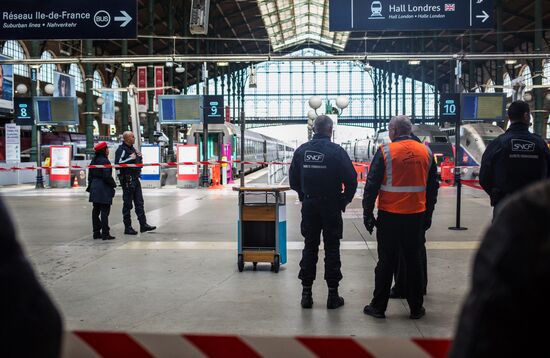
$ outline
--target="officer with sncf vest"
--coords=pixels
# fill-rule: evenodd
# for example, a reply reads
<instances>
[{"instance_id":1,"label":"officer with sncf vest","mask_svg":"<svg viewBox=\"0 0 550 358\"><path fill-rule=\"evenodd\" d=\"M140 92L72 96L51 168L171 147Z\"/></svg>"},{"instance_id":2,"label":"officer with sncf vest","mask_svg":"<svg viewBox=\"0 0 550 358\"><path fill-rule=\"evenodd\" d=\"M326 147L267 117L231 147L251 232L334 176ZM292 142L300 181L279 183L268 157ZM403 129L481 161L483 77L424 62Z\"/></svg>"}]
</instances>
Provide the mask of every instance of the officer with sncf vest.
<instances>
[{"instance_id":1,"label":"officer with sncf vest","mask_svg":"<svg viewBox=\"0 0 550 358\"><path fill-rule=\"evenodd\" d=\"M384 318L390 294L393 273L398 262L400 249L407 269L407 288L405 293L409 306L411 319L418 319L425 315L423 304L423 276L420 257L424 233L430 226L439 186L437 179L437 167L429 148L411 137L412 124L408 116L398 116L391 119L388 130L392 142L381 146L373 159L365 188L363 201L364 223L371 235L375 225L377 230L378 256L379 260L375 270L375 288L372 302L364 308L364 313L377 318ZM373 213L375 202L378 196L378 219L375 218Z\"/></svg>"},{"instance_id":2,"label":"officer with sncf vest","mask_svg":"<svg viewBox=\"0 0 550 358\"><path fill-rule=\"evenodd\" d=\"M299 147L294 154L289 173L290 187L297 192L302 203L302 213L301 232L305 239L305 244L300 265L299 279L301 279L303 288L301 306L307 309L312 308L313 303L312 294L312 286L316 276L316 267L320 242L320 236L322 231L325 253L325 278L329 290L327 302L327 309L335 309L344 305L344 299L338 295L339 282L342 278L339 247L343 232L342 212L353 199L357 188L357 175L349 156L343 148L336 144L331 142L333 123L329 116L321 115L314 122L314 135L312 140Z\"/></svg>"},{"instance_id":3,"label":"officer with sncf vest","mask_svg":"<svg viewBox=\"0 0 550 358\"><path fill-rule=\"evenodd\" d=\"M135 206L135 210L140 226L140 232L155 231L156 227L147 224L144 207L144 202L140 180L141 168L137 167L118 168L120 183L123 189L123 207L122 211L125 228L124 233L128 235L137 235L137 231L132 228L131 223L131 218L132 202ZM118 148L115 155L115 164L142 164L142 154L137 151L133 146L135 139L134 134L130 131L123 132L123 142Z\"/></svg>"},{"instance_id":4,"label":"officer with sncf vest","mask_svg":"<svg viewBox=\"0 0 550 358\"><path fill-rule=\"evenodd\" d=\"M535 182L550 177L550 151L544 140L538 135L529 132L530 118L530 107L525 101L514 101L508 109L508 114L511 124L508 130L490 143L483 155L480 170L480 184L489 196L496 215L499 205L504 198L525 187Z\"/></svg>"}]
</instances>

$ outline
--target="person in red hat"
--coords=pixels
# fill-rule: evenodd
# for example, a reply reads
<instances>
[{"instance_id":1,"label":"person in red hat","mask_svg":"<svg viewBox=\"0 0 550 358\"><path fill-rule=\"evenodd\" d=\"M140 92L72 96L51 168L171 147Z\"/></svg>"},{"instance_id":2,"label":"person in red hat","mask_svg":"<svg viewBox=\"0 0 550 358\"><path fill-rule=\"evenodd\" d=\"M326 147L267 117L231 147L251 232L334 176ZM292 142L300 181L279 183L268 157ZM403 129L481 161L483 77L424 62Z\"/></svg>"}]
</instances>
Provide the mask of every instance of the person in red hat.
<instances>
[{"instance_id":1,"label":"person in red hat","mask_svg":"<svg viewBox=\"0 0 550 358\"><path fill-rule=\"evenodd\" d=\"M108 216L109 216L113 198L115 194L116 183L112 175L112 168L97 168L89 170L87 191L90 193L89 197L89 201L93 203L92 217L93 233L93 239L111 240L116 238L110 234L110 229L108 223ZM96 154L89 165L112 165L108 158L109 150L106 142L100 142L94 148Z\"/></svg>"}]
</instances>

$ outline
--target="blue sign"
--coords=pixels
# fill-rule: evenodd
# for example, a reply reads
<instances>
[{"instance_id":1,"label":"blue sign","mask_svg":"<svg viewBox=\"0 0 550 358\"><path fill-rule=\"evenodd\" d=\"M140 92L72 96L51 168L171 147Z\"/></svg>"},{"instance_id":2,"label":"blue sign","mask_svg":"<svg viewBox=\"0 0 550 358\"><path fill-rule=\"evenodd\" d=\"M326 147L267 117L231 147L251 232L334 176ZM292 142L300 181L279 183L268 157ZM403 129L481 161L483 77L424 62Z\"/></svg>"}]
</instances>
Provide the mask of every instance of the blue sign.
<instances>
[{"instance_id":1,"label":"blue sign","mask_svg":"<svg viewBox=\"0 0 550 358\"><path fill-rule=\"evenodd\" d=\"M224 100L223 96L219 95L205 95L203 98L203 119L205 123L210 124L223 124L225 120L224 117Z\"/></svg>"},{"instance_id":2,"label":"blue sign","mask_svg":"<svg viewBox=\"0 0 550 358\"><path fill-rule=\"evenodd\" d=\"M124 39L137 38L137 0L99 0L89 1L61 0L1 0L2 5L0 9L0 40L20 40L43 39L51 40L72 39Z\"/></svg>"},{"instance_id":3,"label":"blue sign","mask_svg":"<svg viewBox=\"0 0 550 358\"><path fill-rule=\"evenodd\" d=\"M33 101L32 97L15 97L14 102L14 113L17 125L22 126L32 126L34 123L34 118Z\"/></svg>"},{"instance_id":4,"label":"blue sign","mask_svg":"<svg viewBox=\"0 0 550 358\"><path fill-rule=\"evenodd\" d=\"M506 116L506 95L503 93L464 93L461 100L462 106L462 119L465 121L492 121L500 122L505 120Z\"/></svg>"},{"instance_id":5,"label":"blue sign","mask_svg":"<svg viewBox=\"0 0 550 358\"><path fill-rule=\"evenodd\" d=\"M456 123L456 121L460 119L460 94L442 94L440 98L440 121L443 122Z\"/></svg>"},{"instance_id":6,"label":"blue sign","mask_svg":"<svg viewBox=\"0 0 550 358\"><path fill-rule=\"evenodd\" d=\"M46 96L42 97L34 97L34 113L36 117L36 123L40 125L57 125L61 126L74 125L78 125L79 123L78 106L76 97L54 97Z\"/></svg>"},{"instance_id":7,"label":"blue sign","mask_svg":"<svg viewBox=\"0 0 550 358\"><path fill-rule=\"evenodd\" d=\"M403 31L432 30L462 30L478 28L482 29L494 27L493 13L493 0L330 0L329 26L331 31L386 31L390 30Z\"/></svg>"}]
</instances>

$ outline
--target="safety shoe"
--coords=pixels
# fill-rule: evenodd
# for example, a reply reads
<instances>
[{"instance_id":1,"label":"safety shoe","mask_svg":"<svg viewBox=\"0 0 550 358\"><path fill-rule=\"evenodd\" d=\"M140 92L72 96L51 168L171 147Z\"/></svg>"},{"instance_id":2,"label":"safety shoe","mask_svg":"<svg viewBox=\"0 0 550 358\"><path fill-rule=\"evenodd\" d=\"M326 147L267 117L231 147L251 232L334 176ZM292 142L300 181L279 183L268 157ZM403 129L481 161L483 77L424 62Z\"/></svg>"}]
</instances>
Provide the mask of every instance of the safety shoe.
<instances>
[{"instance_id":1,"label":"safety shoe","mask_svg":"<svg viewBox=\"0 0 550 358\"><path fill-rule=\"evenodd\" d=\"M131 227L126 227L124 233L124 234L129 235L136 235L139 233Z\"/></svg>"},{"instance_id":2,"label":"safety shoe","mask_svg":"<svg viewBox=\"0 0 550 358\"><path fill-rule=\"evenodd\" d=\"M426 311L424 307L420 307L419 309L411 310L411 312L409 318L412 319L419 319L423 317L426 313Z\"/></svg>"},{"instance_id":3,"label":"safety shoe","mask_svg":"<svg viewBox=\"0 0 550 358\"><path fill-rule=\"evenodd\" d=\"M152 226L147 224L144 225L140 227L140 232L142 233L155 230L156 228L156 226Z\"/></svg>"},{"instance_id":4,"label":"safety shoe","mask_svg":"<svg viewBox=\"0 0 550 358\"><path fill-rule=\"evenodd\" d=\"M313 305L312 292L312 288L310 287L303 287L303 289L301 303L302 308L307 309L311 309Z\"/></svg>"},{"instance_id":5,"label":"safety shoe","mask_svg":"<svg viewBox=\"0 0 550 358\"><path fill-rule=\"evenodd\" d=\"M370 305L366 305L363 310L364 314L371 316L376 318L385 319L386 317L384 312L377 309Z\"/></svg>"},{"instance_id":6,"label":"safety shoe","mask_svg":"<svg viewBox=\"0 0 550 358\"><path fill-rule=\"evenodd\" d=\"M102 240L114 240L115 238L116 237L109 235L111 234L107 234L107 235L102 236Z\"/></svg>"},{"instance_id":7,"label":"safety shoe","mask_svg":"<svg viewBox=\"0 0 550 358\"><path fill-rule=\"evenodd\" d=\"M327 300L327 309L336 309L344 305L344 300L343 298L339 296L337 287L336 289L329 288L329 292Z\"/></svg>"}]
</instances>

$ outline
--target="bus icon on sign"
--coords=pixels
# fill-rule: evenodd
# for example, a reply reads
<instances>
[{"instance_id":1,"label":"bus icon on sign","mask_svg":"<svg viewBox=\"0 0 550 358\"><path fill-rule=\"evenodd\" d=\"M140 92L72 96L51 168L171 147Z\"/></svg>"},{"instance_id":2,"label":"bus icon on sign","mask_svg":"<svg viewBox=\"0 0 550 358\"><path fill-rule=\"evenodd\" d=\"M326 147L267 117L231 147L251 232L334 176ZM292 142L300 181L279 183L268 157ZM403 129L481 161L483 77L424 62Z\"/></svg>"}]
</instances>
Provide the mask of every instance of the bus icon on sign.
<instances>
[{"instance_id":1,"label":"bus icon on sign","mask_svg":"<svg viewBox=\"0 0 550 358\"><path fill-rule=\"evenodd\" d=\"M379 1L373 1L371 4L371 17L370 15L369 19L382 19L386 18L382 15L382 3Z\"/></svg>"}]
</instances>

